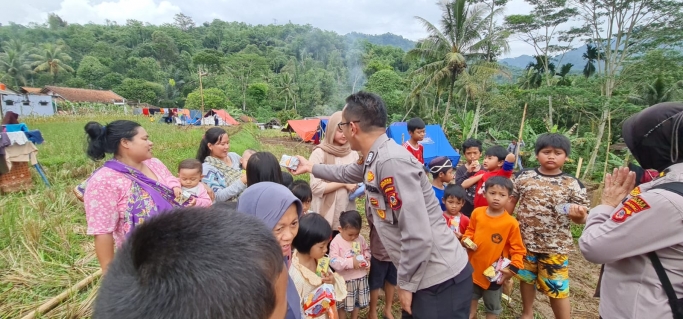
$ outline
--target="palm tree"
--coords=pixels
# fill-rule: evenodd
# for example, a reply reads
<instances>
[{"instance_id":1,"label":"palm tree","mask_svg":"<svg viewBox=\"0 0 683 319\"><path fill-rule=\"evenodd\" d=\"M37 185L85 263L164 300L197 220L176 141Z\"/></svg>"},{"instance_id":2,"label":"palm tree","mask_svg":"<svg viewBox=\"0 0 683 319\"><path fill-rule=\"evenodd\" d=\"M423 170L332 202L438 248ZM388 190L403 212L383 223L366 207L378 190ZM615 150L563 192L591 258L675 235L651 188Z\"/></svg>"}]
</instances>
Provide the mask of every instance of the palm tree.
<instances>
[{"instance_id":1,"label":"palm tree","mask_svg":"<svg viewBox=\"0 0 683 319\"><path fill-rule=\"evenodd\" d=\"M544 55L534 55L536 62L530 62L525 69L527 70L527 76L523 82L521 87L532 88L530 89L541 87L543 79L546 74L555 75L555 67L554 63L547 61L548 57ZM549 67L546 71L546 64Z\"/></svg>"},{"instance_id":2,"label":"palm tree","mask_svg":"<svg viewBox=\"0 0 683 319\"><path fill-rule=\"evenodd\" d=\"M586 52L582 54L583 59L588 61L584 67L583 73L586 78L590 77L596 72L596 68L595 63L597 61L604 60L604 54L600 51L598 51L597 47L593 45L587 44Z\"/></svg>"},{"instance_id":3,"label":"palm tree","mask_svg":"<svg viewBox=\"0 0 683 319\"><path fill-rule=\"evenodd\" d=\"M278 79L278 84L277 88L279 94L284 95L285 99L285 105L284 109L287 110L287 104L290 99L294 102L294 111L297 107L296 102L296 92L299 90L292 76L288 72L283 72Z\"/></svg>"},{"instance_id":4,"label":"palm tree","mask_svg":"<svg viewBox=\"0 0 683 319\"><path fill-rule=\"evenodd\" d=\"M468 131L463 133L463 138L469 138L477 134L478 127L484 115L482 111L482 107L484 103L490 95L490 91L495 84L494 80L494 76L501 75L507 78L511 76L510 72L503 66L498 63L483 60L475 63L468 67L467 71L462 73L456 83L459 95L465 97L465 108L463 111L463 117L467 117L466 105L469 100L476 104L474 113L471 124Z\"/></svg>"},{"instance_id":5,"label":"palm tree","mask_svg":"<svg viewBox=\"0 0 683 319\"><path fill-rule=\"evenodd\" d=\"M35 72L48 72L53 76L52 84L55 83L59 72L74 72L73 68L66 64L72 60L68 53L63 52L64 48L63 44L55 44L47 43L42 46L41 54L31 54L30 58L34 61L33 66Z\"/></svg>"},{"instance_id":6,"label":"palm tree","mask_svg":"<svg viewBox=\"0 0 683 319\"><path fill-rule=\"evenodd\" d=\"M455 0L454 2L442 3L443 14L440 29L424 18L416 17L425 27L429 35L419 46L407 53L414 57L418 57L426 60L427 64L414 71L413 76L424 75L424 80L417 83L410 94L433 87L437 88L442 86L448 88L448 97L444 119L443 129L448 119L448 114L453 98L453 89L458 77L467 67L467 60L483 55L477 50L485 45L479 30L484 29L484 8L480 5L466 5L467 0Z\"/></svg>"},{"instance_id":7,"label":"palm tree","mask_svg":"<svg viewBox=\"0 0 683 319\"><path fill-rule=\"evenodd\" d=\"M557 85L562 86L570 86L572 83L570 79L567 76L571 70L574 64L570 63L565 63L567 64L562 65L559 72L555 74L560 77L559 82L558 80Z\"/></svg>"},{"instance_id":8,"label":"palm tree","mask_svg":"<svg viewBox=\"0 0 683 319\"><path fill-rule=\"evenodd\" d=\"M8 50L5 52L0 53L0 71L6 74L2 78L3 81L11 80L14 81L15 87L19 87L21 85L26 85L26 78L32 73L30 65L26 60L26 55L25 53L12 50Z\"/></svg>"},{"instance_id":9,"label":"palm tree","mask_svg":"<svg viewBox=\"0 0 683 319\"><path fill-rule=\"evenodd\" d=\"M674 100L677 93L683 92L683 80L680 80L670 85L659 75L652 83L642 85L637 89L638 93L629 97L633 102L647 106L655 105L655 104L672 101Z\"/></svg>"}]
</instances>

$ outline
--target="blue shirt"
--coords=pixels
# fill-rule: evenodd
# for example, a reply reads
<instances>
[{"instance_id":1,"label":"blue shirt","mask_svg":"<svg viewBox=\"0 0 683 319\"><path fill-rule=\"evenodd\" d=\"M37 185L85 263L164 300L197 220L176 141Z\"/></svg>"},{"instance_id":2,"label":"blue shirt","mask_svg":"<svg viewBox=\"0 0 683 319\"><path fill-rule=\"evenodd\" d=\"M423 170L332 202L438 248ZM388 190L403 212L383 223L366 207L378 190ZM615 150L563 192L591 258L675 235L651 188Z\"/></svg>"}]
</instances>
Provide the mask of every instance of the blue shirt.
<instances>
[{"instance_id":1,"label":"blue shirt","mask_svg":"<svg viewBox=\"0 0 683 319\"><path fill-rule=\"evenodd\" d=\"M441 207L442 211L446 211L446 209L444 203L443 204L444 189L440 189L432 185L432 187Z\"/></svg>"}]
</instances>

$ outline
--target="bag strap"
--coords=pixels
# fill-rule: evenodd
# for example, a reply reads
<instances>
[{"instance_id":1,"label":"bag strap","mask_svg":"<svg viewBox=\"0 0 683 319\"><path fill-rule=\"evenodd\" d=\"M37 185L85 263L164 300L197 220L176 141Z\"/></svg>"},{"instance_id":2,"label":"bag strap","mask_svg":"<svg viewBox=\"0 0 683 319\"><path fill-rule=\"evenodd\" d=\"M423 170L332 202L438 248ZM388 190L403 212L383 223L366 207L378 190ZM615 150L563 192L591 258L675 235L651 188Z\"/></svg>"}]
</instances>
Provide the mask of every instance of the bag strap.
<instances>
[{"instance_id":1,"label":"bag strap","mask_svg":"<svg viewBox=\"0 0 683 319\"><path fill-rule=\"evenodd\" d=\"M666 293L670 307L671 307L674 319L683 319L683 309L680 308L678 304L678 299L664 267L663 266L657 254L654 251L647 254ZM683 196L683 182L671 182L658 185L651 189L663 189L677 194Z\"/></svg>"}]
</instances>

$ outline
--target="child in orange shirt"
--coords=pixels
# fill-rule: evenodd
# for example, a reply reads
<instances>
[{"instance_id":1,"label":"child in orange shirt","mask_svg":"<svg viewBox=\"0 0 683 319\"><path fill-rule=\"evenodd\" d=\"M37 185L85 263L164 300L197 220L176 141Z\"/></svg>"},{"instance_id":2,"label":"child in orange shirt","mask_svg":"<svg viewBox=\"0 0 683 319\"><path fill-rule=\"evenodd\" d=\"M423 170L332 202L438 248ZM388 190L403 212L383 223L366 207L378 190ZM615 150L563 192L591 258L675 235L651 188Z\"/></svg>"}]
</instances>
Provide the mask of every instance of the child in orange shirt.
<instances>
[{"instance_id":1,"label":"child in orange shirt","mask_svg":"<svg viewBox=\"0 0 683 319\"><path fill-rule=\"evenodd\" d=\"M468 250L470 262L474 269L473 275L474 289L471 306L470 319L476 318L478 301L483 296L487 319L497 318L502 310L501 300L502 296L501 285L523 268L523 258L526 252L517 220L508 214L504 207L508 202L513 189L513 185L510 179L499 176L493 176L486 181L485 190L485 196L490 206L476 208L471 215L469 226L463 237L471 239L475 245ZM509 258L511 262L510 267L501 269L502 277L493 283L484 275L484 271L502 256Z\"/></svg>"}]
</instances>

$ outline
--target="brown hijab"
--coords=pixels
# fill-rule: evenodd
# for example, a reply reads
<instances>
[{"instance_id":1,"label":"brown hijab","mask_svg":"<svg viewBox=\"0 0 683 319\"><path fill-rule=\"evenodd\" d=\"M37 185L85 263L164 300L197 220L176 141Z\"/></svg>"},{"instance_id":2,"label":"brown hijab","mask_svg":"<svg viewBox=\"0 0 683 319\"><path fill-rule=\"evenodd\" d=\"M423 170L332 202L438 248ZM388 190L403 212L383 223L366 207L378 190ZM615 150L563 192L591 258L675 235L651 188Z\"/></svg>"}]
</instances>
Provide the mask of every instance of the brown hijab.
<instances>
[{"instance_id":1,"label":"brown hijab","mask_svg":"<svg viewBox=\"0 0 683 319\"><path fill-rule=\"evenodd\" d=\"M324 159L324 164L335 164L335 157L344 157L351 153L351 149L348 143L340 146L334 144L334 138L335 134L338 129L338 125L342 119L342 112L338 111L333 114L329 118L325 133L324 140L315 148L319 148L323 150L325 154Z\"/></svg>"}]
</instances>

